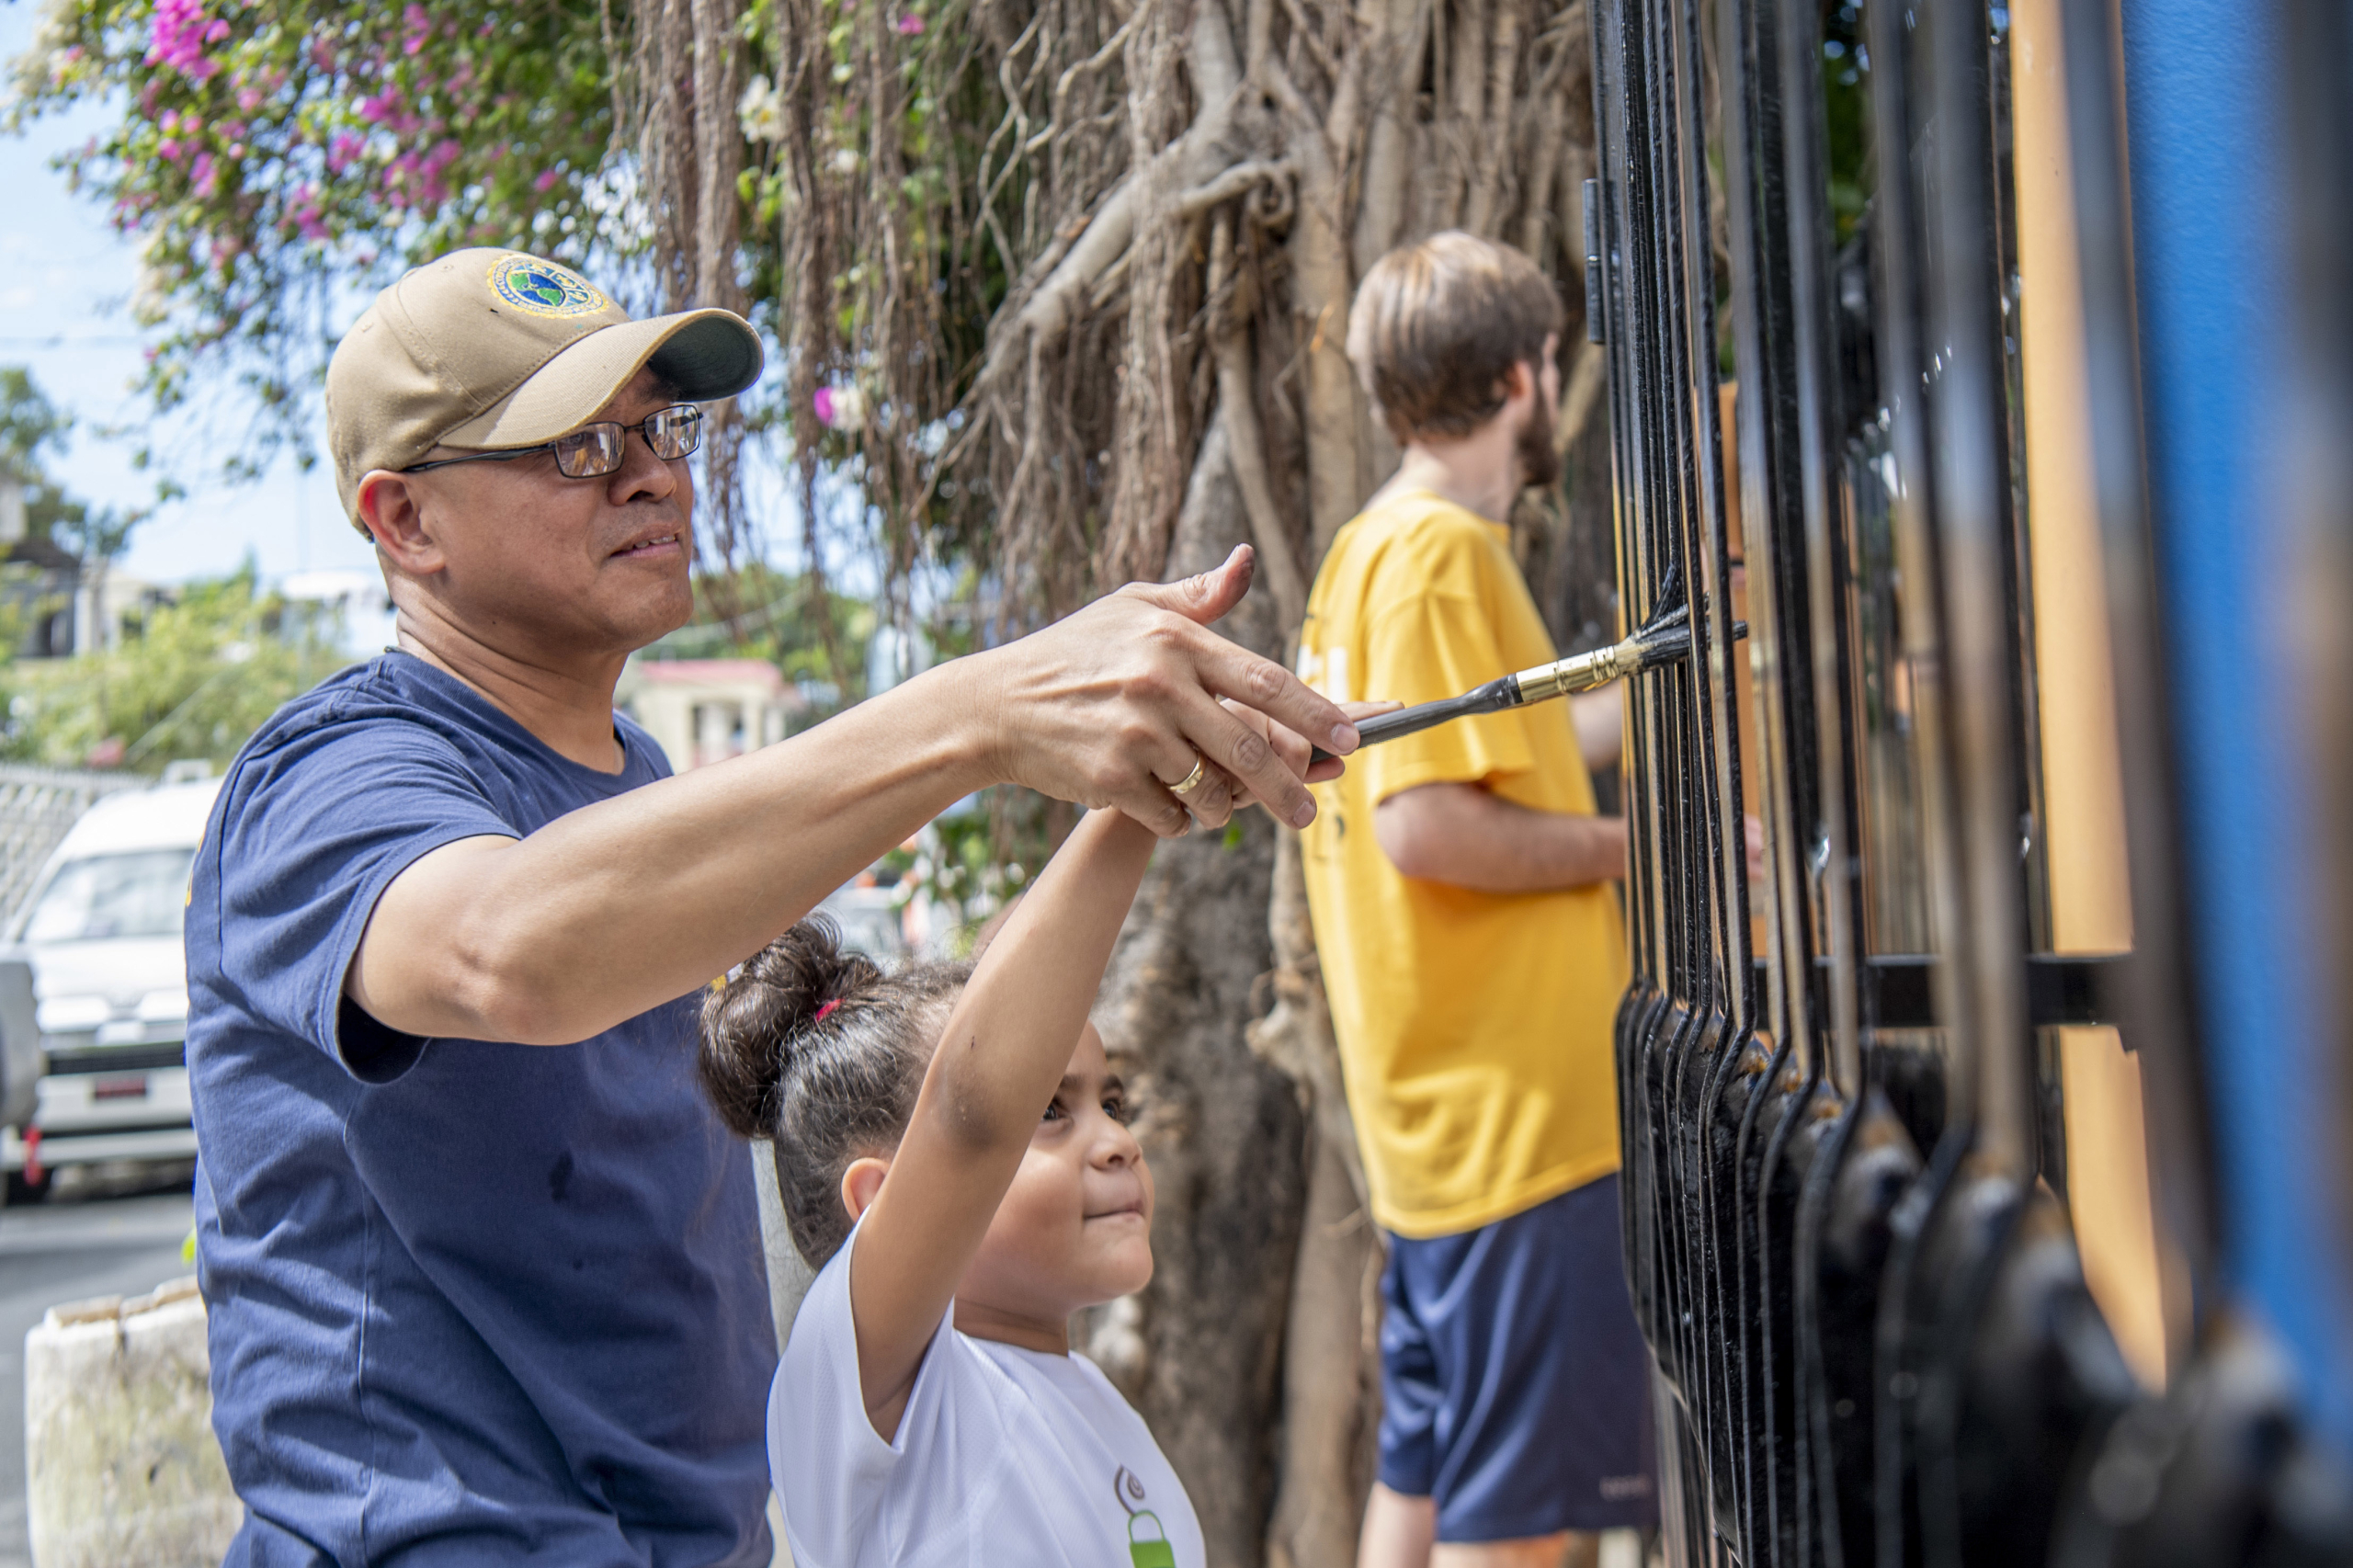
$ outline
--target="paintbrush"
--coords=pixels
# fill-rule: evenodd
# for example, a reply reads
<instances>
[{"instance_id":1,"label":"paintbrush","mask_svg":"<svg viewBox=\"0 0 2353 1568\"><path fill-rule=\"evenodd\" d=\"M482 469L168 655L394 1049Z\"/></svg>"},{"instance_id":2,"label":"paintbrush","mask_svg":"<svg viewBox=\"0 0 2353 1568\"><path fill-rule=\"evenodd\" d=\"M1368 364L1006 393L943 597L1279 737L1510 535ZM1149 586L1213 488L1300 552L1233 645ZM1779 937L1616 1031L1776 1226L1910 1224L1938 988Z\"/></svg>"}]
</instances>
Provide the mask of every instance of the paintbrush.
<instances>
[{"instance_id":1,"label":"paintbrush","mask_svg":"<svg viewBox=\"0 0 2353 1568\"><path fill-rule=\"evenodd\" d=\"M1379 744L1461 718L1495 712L1590 690L1614 680L1683 660L1690 649L1688 604L1680 604L1618 643L1498 677L1461 696L1411 706L1358 722L1360 746ZM1733 628L1735 639L1746 632L1745 621ZM1318 748L1313 760L1325 760L1331 754Z\"/></svg>"}]
</instances>

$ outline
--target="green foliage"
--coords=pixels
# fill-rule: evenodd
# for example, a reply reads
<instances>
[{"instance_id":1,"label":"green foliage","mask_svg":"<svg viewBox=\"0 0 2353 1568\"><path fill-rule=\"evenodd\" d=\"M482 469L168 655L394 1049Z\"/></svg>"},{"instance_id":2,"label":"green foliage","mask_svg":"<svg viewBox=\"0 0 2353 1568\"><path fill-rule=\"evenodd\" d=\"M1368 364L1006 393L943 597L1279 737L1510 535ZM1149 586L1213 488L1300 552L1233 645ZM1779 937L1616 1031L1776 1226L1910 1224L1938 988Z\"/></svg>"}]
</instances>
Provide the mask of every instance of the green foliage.
<instances>
[{"instance_id":1,"label":"green foliage","mask_svg":"<svg viewBox=\"0 0 2353 1568\"><path fill-rule=\"evenodd\" d=\"M21 367L0 367L0 469L28 482L42 474L42 454L61 447L72 426L72 417L57 407L38 387L28 369Z\"/></svg>"},{"instance_id":2,"label":"green foliage","mask_svg":"<svg viewBox=\"0 0 2353 1568\"><path fill-rule=\"evenodd\" d=\"M1025 891L1036 867L1049 859L1061 833L1049 837L1044 801L1027 790L1002 786L986 790L933 821L917 837L886 856L876 869L892 885L902 907L919 892L930 899L951 956L968 958L978 935L988 920Z\"/></svg>"},{"instance_id":3,"label":"green foliage","mask_svg":"<svg viewBox=\"0 0 2353 1568\"><path fill-rule=\"evenodd\" d=\"M142 237L142 274L133 314L161 333L149 351L146 387L160 410L188 399L201 369L231 367L258 398L263 415L230 465L248 472L280 442L301 434L328 352L331 301L416 259L463 244L513 244L576 262L597 244L620 202L597 185L615 137L612 18L598 0L416 0L401 6L333 0L51 0L34 49L16 63L16 118L92 100L119 107L117 123L64 164L77 185L104 201L117 228Z\"/></svg>"},{"instance_id":4,"label":"green foliage","mask_svg":"<svg viewBox=\"0 0 2353 1568\"><path fill-rule=\"evenodd\" d=\"M707 579L698 582L696 618L647 649L647 657L657 659L756 657L775 663L789 681L835 682L835 673L829 662L812 596L813 584L807 576L781 573L757 562L740 567L722 586ZM863 651L876 626L873 607L866 601L824 588L841 647L841 677L858 687L863 682Z\"/></svg>"},{"instance_id":5,"label":"green foliage","mask_svg":"<svg viewBox=\"0 0 2353 1568\"><path fill-rule=\"evenodd\" d=\"M8 691L6 754L16 760L74 767L120 747L121 766L152 775L176 758L204 757L223 765L277 708L348 661L336 646L337 627L305 619L304 608L258 590L251 563L232 577L187 586L177 603L156 608L114 649L68 659L17 663L0 673Z\"/></svg>"},{"instance_id":6,"label":"green foliage","mask_svg":"<svg viewBox=\"0 0 2353 1568\"><path fill-rule=\"evenodd\" d=\"M1825 8L1823 69L1830 168L1827 190L1837 243L1843 245L1853 237L1874 189L1869 114L1869 62L1859 0L1836 0Z\"/></svg>"},{"instance_id":7,"label":"green foliage","mask_svg":"<svg viewBox=\"0 0 2353 1568\"><path fill-rule=\"evenodd\" d=\"M0 367L0 469L24 483L28 538L51 540L84 561L107 561L120 553L144 513L119 514L110 508L95 509L69 494L48 472L43 457L61 450L74 424L73 417L51 402L23 367ZM22 631L21 624L0 626L0 648L14 648ZM10 611L21 622L21 605Z\"/></svg>"}]
</instances>

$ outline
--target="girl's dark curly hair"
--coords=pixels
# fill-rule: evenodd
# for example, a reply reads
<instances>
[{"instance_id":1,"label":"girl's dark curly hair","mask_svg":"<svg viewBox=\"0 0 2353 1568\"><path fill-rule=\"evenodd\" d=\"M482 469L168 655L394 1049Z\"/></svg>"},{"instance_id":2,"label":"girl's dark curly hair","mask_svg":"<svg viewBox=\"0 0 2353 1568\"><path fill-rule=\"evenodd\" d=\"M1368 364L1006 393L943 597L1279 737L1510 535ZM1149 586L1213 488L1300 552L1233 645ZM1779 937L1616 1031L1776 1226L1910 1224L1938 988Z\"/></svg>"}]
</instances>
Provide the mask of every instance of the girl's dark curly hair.
<instances>
[{"instance_id":1,"label":"girl's dark curly hair","mask_svg":"<svg viewBox=\"0 0 2353 1568\"><path fill-rule=\"evenodd\" d=\"M921 961L887 972L862 955L845 950L833 921L816 915L801 922L755 956L705 1002L700 1021L699 1068L703 1085L724 1123L742 1137L772 1140L782 1203L795 1246L812 1267L822 1267L848 1236L852 1222L839 1197L842 1176L855 1159L892 1153L904 1134L922 1082L956 994L972 973L970 964Z\"/></svg>"}]
</instances>

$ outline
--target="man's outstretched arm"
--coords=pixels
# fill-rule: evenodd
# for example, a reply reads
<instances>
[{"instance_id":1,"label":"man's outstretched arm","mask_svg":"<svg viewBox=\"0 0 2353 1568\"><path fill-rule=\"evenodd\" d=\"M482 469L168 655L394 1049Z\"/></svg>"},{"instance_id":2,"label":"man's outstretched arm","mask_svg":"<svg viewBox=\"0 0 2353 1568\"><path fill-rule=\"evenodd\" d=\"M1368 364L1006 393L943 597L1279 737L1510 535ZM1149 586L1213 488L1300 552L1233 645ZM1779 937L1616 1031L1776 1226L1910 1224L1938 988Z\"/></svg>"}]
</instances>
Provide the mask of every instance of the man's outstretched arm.
<instances>
[{"instance_id":1,"label":"man's outstretched arm","mask_svg":"<svg viewBox=\"0 0 2353 1568\"><path fill-rule=\"evenodd\" d=\"M575 1042L693 990L765 945L831 892L961 797L1007 781L1090 807L1117 807L1165 835L1183 832L1189 819L1165 784L1185 777L1198 754L1214 765L1194 806L1205 822L1222 822L1230 805L1222 773L1286 822L1303 826L1315 809L1304 783L1308 741L1345 754L1357 739L1343 712L1281 669L1207 630L1247 591L1251 560L1242 551L1217 571L1176 585L1130 587L1033 636L938 668L790 741L566 814L525 838L468 838L426 854L393 881L375 907L346 981L346 993L378 1021L403 1033L549 1044Z\"/></svg>"}]
</instances>

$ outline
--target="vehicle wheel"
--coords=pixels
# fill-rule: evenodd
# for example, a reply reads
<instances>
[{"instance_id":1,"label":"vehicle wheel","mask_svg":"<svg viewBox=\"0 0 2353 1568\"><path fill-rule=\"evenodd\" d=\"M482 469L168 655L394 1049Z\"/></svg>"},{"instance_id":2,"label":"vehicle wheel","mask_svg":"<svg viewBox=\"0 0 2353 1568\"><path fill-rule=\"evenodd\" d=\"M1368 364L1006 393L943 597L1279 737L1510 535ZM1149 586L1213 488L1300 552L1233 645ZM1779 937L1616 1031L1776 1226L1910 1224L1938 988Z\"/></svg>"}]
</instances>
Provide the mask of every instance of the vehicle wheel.
<instances>
[{"instance_id":1,"label":"vehicle wheel","mask_svg":"<svg viewBox=\"0 0 2353 1568\"><path fill-rule=\"evenodd\" d=\"M41 1202L50 1193L53 1180L53 1173L45 1172L38 1183L28 1181L22 1170L6 1174L5 1203L11 1204L34 1204Z\"/></svg>"}]
</instances>

